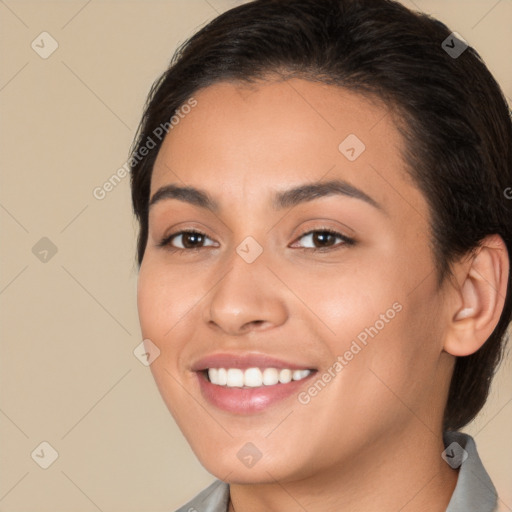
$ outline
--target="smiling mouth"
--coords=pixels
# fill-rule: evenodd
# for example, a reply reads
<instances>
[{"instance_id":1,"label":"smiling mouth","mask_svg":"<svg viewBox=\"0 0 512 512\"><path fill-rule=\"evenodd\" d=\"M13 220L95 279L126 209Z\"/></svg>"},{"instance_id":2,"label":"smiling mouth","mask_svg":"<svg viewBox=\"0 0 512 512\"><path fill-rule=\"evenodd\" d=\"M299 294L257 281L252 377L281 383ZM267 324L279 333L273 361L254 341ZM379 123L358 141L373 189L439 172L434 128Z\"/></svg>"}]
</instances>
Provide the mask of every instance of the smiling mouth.
<instances>
[{"instance_id":1,"label":"smiling mouth","mask_svg":"<svg viewBox=\"0 0 512 512\"><path fill-rule=\"evenodd\" d=\"M233 368L209 368L202 371L203 374L208 381L213 384L221 387L232 388L240 388L244 389L271 386L290 383L292 381L299 381L304 379L317 370L311 369L304 369L294 370L290 369L264 368L253 367L245 369Z\"/></svg>"}]
</instances>

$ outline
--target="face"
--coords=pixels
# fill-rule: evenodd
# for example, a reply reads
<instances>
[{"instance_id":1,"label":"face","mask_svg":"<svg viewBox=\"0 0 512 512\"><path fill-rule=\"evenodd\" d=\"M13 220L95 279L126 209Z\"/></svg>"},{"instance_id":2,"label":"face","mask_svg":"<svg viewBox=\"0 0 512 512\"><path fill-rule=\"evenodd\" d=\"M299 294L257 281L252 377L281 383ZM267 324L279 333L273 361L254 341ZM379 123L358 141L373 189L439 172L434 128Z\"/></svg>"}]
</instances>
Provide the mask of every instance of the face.
<instances>
[{"instance_id":1,"label":"face","mask_svg":"<svg viewBox=\"0 0 512 512\"><path fill-rule=\"evenodd\" d=\"M138 307L143 337L161 352L150 366L162 397L201 463L215 476L229 482L259 482L296 480L349 467L353 460L372 462L376 454L390 451L405 436L425 436L427 424L438 430L450 371L449 356L443 352L442 289L438 289L430 241L428 204L407 176L401 154L403 143L389 112L371 100L341 88L295 79L282 82L262 82L254 86L220 83L194 94L197 104L172 128L161 147L152 176L148 242L138 277Z\"/></svg>"}]
</instances>

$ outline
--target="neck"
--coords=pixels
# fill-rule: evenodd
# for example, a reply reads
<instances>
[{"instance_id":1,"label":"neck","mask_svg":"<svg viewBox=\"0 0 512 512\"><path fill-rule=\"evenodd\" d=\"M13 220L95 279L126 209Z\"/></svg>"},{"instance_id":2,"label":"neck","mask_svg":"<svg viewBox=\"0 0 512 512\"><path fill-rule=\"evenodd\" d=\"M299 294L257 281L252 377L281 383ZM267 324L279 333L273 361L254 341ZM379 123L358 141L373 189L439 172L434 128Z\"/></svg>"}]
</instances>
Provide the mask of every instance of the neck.
<instances>
[{"instance_id":1,"label":"neck","mask_svg":"<svg viewBox=\"0 0 512 512\"><path fill-rule=\"evenodd\" d=\"M230 512L295 512L298 506L310 512L384 512L445 512L456 485L458 472L445 463L441 456L444 447L442 436L437 437L422 425L417 431L407 437L394 435L395 441L388 439L375 443L363 452L359 453L357 458L301 479L252 484L230 484Z\"/></svg>"}]
</instances>

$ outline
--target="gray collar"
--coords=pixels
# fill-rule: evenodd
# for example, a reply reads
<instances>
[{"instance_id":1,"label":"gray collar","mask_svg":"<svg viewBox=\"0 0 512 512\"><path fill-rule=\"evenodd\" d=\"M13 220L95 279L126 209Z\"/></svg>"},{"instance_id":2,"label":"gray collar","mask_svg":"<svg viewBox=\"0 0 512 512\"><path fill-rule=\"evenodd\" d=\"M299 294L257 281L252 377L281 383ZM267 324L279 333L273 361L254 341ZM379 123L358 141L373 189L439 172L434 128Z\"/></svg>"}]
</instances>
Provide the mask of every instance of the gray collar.
<instances>
[{"instance_id":1,"label":"gray collar","mask_svg":"<svg viewBox=\"0 0 512 512\"><path fill-rule=\"evenodd\" d=\"M474 439L465 433L455 432L445 432L443 436L445 448L444 456L453 455L454 459L462 456L462 460L456 462L456 467L461 461L457 484L446 512L493 512L497 506L497 492L479 457Z\"/></svg>"},{"instance_id":2,"label":"gray collar","mask_svg":"<svg viewBox=\"0 0 512 512\"><path fill-rule=\"evenodd\" d=\"M457 483L446 512L492 512L496 510L497 502L497 492L478 455L475 443L472 437L466 434L458 432L444 432L443 436L444 444L446 449L442 456L454 468L460 466ZM227 512L229 501L229 485L221 480L216 480L208 487L198 494L195 498L175 512Z\"/></svg>"}]
</instances>

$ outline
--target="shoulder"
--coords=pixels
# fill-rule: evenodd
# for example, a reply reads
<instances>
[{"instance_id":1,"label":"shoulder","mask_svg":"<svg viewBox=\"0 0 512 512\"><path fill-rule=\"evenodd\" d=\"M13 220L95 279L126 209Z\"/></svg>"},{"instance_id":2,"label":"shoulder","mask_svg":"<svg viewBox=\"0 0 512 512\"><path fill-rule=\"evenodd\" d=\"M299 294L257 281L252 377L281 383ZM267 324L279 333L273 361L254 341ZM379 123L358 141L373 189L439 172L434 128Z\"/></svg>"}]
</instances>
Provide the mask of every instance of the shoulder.
<instances>
[{"instance_id":1,"label":"shoulder","mask_svg":"<svg viewBox=\"0 0 512 512\"><path fill-rule=\"evenodd\" d=\"M190 501L174 512L227 512L229 500L229 485L221 480L216 480L210 485L204 489Z\"/></svg>"}]
</instances>

